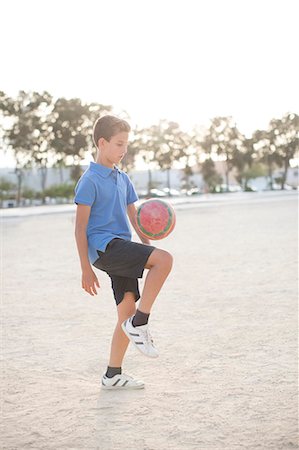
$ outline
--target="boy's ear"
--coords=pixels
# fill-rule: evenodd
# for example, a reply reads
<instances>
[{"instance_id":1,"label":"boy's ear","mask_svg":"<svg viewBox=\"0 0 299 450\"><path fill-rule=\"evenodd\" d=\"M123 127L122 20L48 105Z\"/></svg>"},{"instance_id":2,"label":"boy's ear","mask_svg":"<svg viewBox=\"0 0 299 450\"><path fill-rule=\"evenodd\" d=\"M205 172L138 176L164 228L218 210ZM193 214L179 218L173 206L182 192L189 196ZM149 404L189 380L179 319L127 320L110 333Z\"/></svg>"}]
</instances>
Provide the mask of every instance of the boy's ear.
<instances>
[{"instance_id":1,"label":"boy's ear","mask_svg":"<svg viewBox=\"0 0 299 450\"><path fill-rule=\"evenodd\" d=\"M104 145L105 141L106 140L102 137L98 139L97 145L98 149L102 149Z\"/></svg>"}]
</instances>

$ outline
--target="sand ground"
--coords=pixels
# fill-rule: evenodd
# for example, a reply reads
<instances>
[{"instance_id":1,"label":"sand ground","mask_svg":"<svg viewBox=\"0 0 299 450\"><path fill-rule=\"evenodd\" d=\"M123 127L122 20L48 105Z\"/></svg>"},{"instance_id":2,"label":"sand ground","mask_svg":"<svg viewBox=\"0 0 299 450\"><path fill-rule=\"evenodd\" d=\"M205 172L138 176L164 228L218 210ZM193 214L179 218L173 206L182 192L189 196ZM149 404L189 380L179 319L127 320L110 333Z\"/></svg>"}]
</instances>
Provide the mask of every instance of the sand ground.
<instances>
[{"instance_id":1,"label":"sand ground","mask_svg":"<svg viewBox=\"0 0 299 450\"><path fill-rule=\"evenodd\" d=\"M3 379L2 402L3 425L0 440L2 450L22 449L174 450L297 449L297 346L297 196L293 193L277 193L272 195L256 194L227 202L208 202L197 207L190 205L177 206L177 225L172 235L157 244L174 254L175 266L154 307L151 318L151 330L161 356L156 360L149 360L129 347L123 371L146 381L146 387L143 391L123 392L101 391L99 382L106 365L116 314L108 277L96 269L102 286L98 297L90 297L81 288L81 276L74 236L74 212L5 219L1 221L3 242L1 275L3 284L1 292L3 317L1 354Z\"/></svg>"}]
</instances>

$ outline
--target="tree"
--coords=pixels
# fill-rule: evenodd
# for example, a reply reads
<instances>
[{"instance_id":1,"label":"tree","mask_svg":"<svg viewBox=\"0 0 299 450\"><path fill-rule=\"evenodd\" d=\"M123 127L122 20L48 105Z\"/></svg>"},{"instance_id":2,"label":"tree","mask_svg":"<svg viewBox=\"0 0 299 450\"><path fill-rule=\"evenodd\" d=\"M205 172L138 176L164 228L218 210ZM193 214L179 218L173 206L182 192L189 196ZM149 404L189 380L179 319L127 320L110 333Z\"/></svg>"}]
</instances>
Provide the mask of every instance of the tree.
<instances>
[{"instance_id":1,"label":"tree","mask_svg":"<svg viewBox=\"0 0 299 450\"><path fill-rule=\"evenodd\" d=\"M71 169L70 176L71 180L75 181L76 183L79 180L82 175L84 171L81 165L77 164L78 165L73 165Z\"/></svg>"},{"instance_id":2,"label":"tree","mask_svg":"<svg viewBox=\"0 0 299 450\"><path fill-rule=\"evenodd\" d=\"M134 129L134 137L129 146L129 152L132 152L135 156L140 155L147 167L148 174L147 193L149 195L152 188L153 188L152 175L152 170L155 165L156 159L155 155L157 146L156 145L157 136L156 133L156 126L152 126L148 128Z\"/></svg>"},{"instance_id":3,"label":"tree","mask_svg":"<svg viewBox=\"0 0 299 450\"><path fill-rule=\"evenodd\" d=\"M275 160L280 167L283 167L283 171L281 179L281 189L284 189L285 183L287 178L287 174L291 159L293 159L295 155L299 150L299 116L292 113L288 113L281 119L275 119L271 120L269 128L269 133L274 146L275 146Z\"/></svg>"},{"instance_id":4,"label":"tree","mask_svg":"<svg viewBox=\"0 0 299 450\"><path fill-rule=\"evenodd\" d=\"M193 174L193 170L191 166L187 162L184 168L183 167L183 172L181 188L182 188L188 191L190 189L195 186L193 182L190 183L190 178Z\"/></svg>"},{"instance_id":5,"label":"tree","mask_svg":"<svg viewBox=\"0 0 299 450\"><path fill-rule=\"evenodd\" d=\"M84 132L86 132L87 146L87 152L90 152L94 158L96 155L96 148L93 141L93 126L96 120L100 117L107 114L111 114L112 110L112 105L105 105L93 102L87 105L88 109L87 110L87 117L88 121L86 122Z\"/></svg>"},{"instance_id":6,"label":"tree","mask_svg":"<svg viewBox=\"0 0 299 450\"><path fill-rule=\"evenodd\" d=\"M229 190L229 174L236 164L236 157L242 145L242 136L238 130L232 118L233 117L216 117L211 120L210 128L206 132L201 145L211 156L216 155L219 157L224 159L226 163L226 169L225 173L226 179L226 185L227 193Z\"/></svg>"},{"instance_id":7,"label":"tree","mask_svg":"<svg viewBox=\"0 0 299 450\"><path fill-rule=\"evenodd\" d=\"M184 153L186 142L186 135L181 130L179 126L176 122L169 122L165 120L161 120L157 126L152 127L153 131L154 144L156 161L161 169L167 171L167 186L169 195L171 195L171 190L170 171L174 162L179 160L186 154Z\"/></svg>"},{"instance_id":8,"label":"tree","mask_svg":"<svg viewBox=\"0 0 299 450\"><path fill-rule=\"evenodd\" d=\"M79 163L84 157L87 150L87 130L90 125L88 117L88 106L82 104L80 99L71 99L59 98L55 101L51 116L49 119L49 124L51 131L51 136L49 144L55 152L55 159L54 164L59 167L65 166L68 161L74 164Z\"/></svg>"},{"instance_id":9,"label":"tree","mask_svg":"<svg viewBox=\"0 0 299 450\"><path fill-rule=\"evenodd\" d=\"M111 107L93 103L87 104L83 104L80 99L76 98L70 99L58 98L55 102L49 121L49 125L51 133L49 144L55 153L55 160L52 164L61 169L69 164L75 166L79 166L81 161L85 158L88 152L93 153L95 152L94 144L92 139L93 125L96 119L101 115L110 112ZM80 170L73 169L74 179L75 179ZM63 182L62 175L61 182Z\"/></svg>"},{"instance_id":10,"label":"tree","mask_svg":"<svg viewBox=\"0 0 299 450\"><path fill-rule=\"evenodd\" d=\"M140 146L142 142L141 139L140 130L139 132L137 128L133 130L133 135L130 141L129 142L127 153L123 159L122 162L122 167L128 172L129 172L134 169L135 165L135 162L136 158L140 151Z\"/></svg>"},{"instance_id":11,"label":"tree","mask_svg":"<svg viewBox=\"0 0 299 450\"><path fill-rule=\"evenodd\" d=\"M214 192L216 191L216 187L222 183L222 178L221 176L216 170L214 162L211 158L207 158L201 165L201 174L209 192Z\"/></svg>"},{"instance_id":12,"label":"tree","mask_svg":"<svg viewBox=\"0 0 299 450\"><path fill-rule=\"evenodd\" d=\"M5 139L7 143L13 151L16 162L15 172L17 177L17 205L19 205L21 197L23 175L24 169L35 165L44 167L48 159L47 128L46 119L49 107L51 106L52 99L51 95L46 92L41 93L20 91L15 99L6 99L6 101L1 107L4 114L9 115L11 119L11 126L5 130Z\"/></svg>"},{"instance_id":13,"label":"tree","mask_svg":"<svg viewBox=\"0 0 299 450\"><path fill-rule=\"evenodd\" d=\"M181 139L181 146L179 158L180 162L184 164L183 170L182 185L184 189L188 190L195 186L193 181L190 182L190 177L194 174L193 166L196 161L196 153L197 151L195 143L195 138L196 136L195 131L191 133L188 133L181 131L180 135Z\"/></svg>"},{"instance_id":14,"label":"tree","mask_svg":"<svg viewBox=\"0 0 299 450\"><path fill-rule=\"evenodd\" d=\"M8 96L2 91L0 91L0 148L4 150L4 152L6 152L9 145L6 134L7 129L11 126L11 116L12 118L14 112L13 103L13 99Z\"/></svg>"},{"instance_id":15,"label":"tree","mask_svg":"<svg viewBox=\"0 0 299 450\"><path fill-rule=\"evenodd\" d=\"M235 149L234 155L233 159L235 168L237 169L237 173L236 178L241 185L245 191L248 190L247 184L249 180L248 176L255 173L255 171L251 171L252 166L257 156L256 152L254 148L254 143L253 138L247 138L243 135L242 141L242 145L239 149Z\"/></svg>"},{"instance_id":16,"label":"tree","mask_svg":"<svg viewBox=\"0 0 299 450\"><path fill-rule=\"evenodd\" d=\"M265 130L256 130L253 134L253 140L254 144L253 144L255 151L257 151L259 161L266 164L268 172L269 186L272 191L273 189L273 174L275 159L275 153L276 147L272 140L273 136L269 135L271 134Z\"/></svg>"},{"instance_id":17,"label":"tree","mask_svg":"<svg viewBox=\"0 0 299 450\"><path fill-rule=\"evenodd\" d=\"M253 162L250 166L244 168L244 169L242 173L242 182L244 191L249 191L253 190L248 186L250 180L255 179L253 178L264 177L266 173L266 171L265 166L262 164L257 162Z\"/></svg>"},{"instance_id":18,"label":"tree","mask_svg":"<svg viewBox=\"0 0 299 450\"><path fill-rule=\"evenodd\" d=\"M16 184L13 183L3 177L1 177L0 180L0 206L2 209L3 205L3 200L8 199L10 199L12 195L14 196L16 188Z\"/></svg>"}]
</instances>

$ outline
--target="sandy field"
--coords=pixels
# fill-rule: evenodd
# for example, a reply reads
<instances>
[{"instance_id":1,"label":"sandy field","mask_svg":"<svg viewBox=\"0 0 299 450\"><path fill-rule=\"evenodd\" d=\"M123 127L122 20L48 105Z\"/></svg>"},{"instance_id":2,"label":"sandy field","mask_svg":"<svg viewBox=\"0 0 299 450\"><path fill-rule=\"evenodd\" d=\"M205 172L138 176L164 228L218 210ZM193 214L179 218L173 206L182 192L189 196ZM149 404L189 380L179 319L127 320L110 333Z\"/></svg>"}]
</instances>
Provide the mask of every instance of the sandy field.
<instances>
[{"instance_id":1,"label":"sandy field","mask_svg":"<svg viewBox=\"0 0 299 450\"><path fill-rule=\"evenodd\" d=\"M2 323L2 427L0 435L0 448L4 450L24 449L149 450L233 450L237 449L264 450L297 449L298 408L297 403L297 294L297 194L278 192L227 197L228 201L208 201L198 204L176 205L177 223L174 233L157 245L172 252L175 262L173 270L154 306L151 317L151 331L161 356L156 360L149 360L129 346L123 371L144 380L147 388L139 391L101 391L100 380L107 364L111 335L115 325L116 313L108 276L95 268L102 285L98 297L91 297L81 289L81 273L74 236L74 211L1 219L2 248L1 271L3 286L1 290Z\"/></svg>"}]
</instances>

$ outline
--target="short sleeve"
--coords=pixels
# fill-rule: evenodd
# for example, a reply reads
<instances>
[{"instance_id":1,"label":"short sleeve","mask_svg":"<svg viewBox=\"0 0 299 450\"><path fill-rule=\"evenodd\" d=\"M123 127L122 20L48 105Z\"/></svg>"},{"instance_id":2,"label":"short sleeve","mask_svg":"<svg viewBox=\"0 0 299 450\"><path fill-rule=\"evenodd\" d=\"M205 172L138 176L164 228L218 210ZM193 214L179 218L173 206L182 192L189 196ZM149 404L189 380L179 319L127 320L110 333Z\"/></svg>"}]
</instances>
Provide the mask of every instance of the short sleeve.
<instances>
[{"instance_id":1,"label":"short sleeve","mask_svg":"<svg viewBox=\"0 0 299 450\"><path fill-rule=\"evenodd\" d=\"M82 177L78 182L75 188L75 192L74 203L79 204L81 204L91 206L94 202L96 197L96 193L94 183L87 177Z\"/></svg>"},{"instance_id":2,"label":"short sleeve","mask_svg":"<svg viewBox=\"0 0 299 450\"><path fill-rule=\"evenodd\" d=\"M138 200L138 196L134 187L129 177L127 176L126 175L127 185L127 205L131 204L137 201Z\"/></svg>"}]
</instances>

